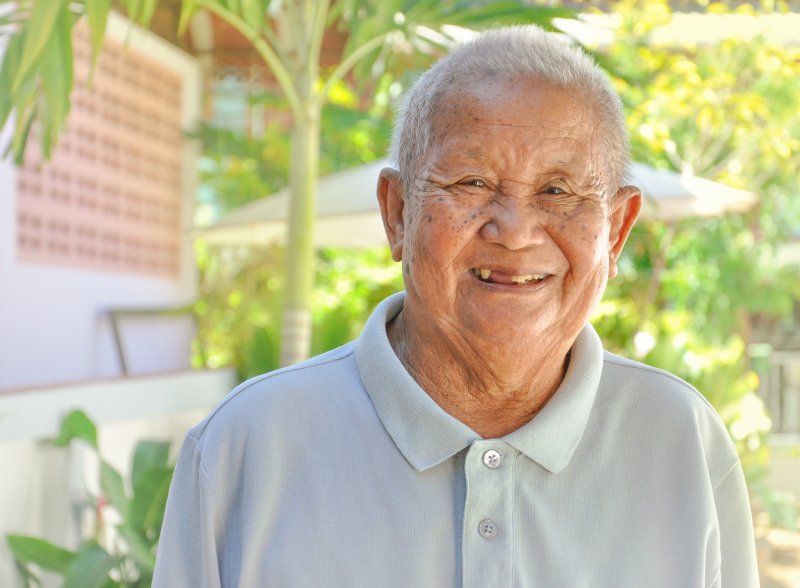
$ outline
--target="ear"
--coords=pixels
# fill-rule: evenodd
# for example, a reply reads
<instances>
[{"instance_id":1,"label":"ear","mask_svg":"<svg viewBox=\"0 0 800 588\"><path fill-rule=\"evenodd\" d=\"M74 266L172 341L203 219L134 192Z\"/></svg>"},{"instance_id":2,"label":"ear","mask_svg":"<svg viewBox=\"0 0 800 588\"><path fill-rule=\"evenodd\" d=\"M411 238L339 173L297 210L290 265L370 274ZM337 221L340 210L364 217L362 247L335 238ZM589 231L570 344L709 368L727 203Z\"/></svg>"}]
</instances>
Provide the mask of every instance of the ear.
<instances>
[{"instance_id":1,"label":"ear","mask_svg":"<svg viewBox=\"0 0 800 588\"><path fill-rule=\"evenodd\" d=\"M633 186L624 186L619 189L612 199L611 208L609 243L609 278L615 277L618 272L617 262L626 241L642 207L642 198L641 191Z\"/></svg>"},{"instance_id":2,"label":"ear","mask_svg":"<svg viewBox=\"0 0 800 588\"><path fill-rule=\"evenodd\" d=\"M404 201L405 195L398 171L391 168L383 168L380 172L377 189L377 195L384 227L389 244L393 260L398 261L402 260L404 229L403 211L405 203Z\"/></svg>"}]
</instances>

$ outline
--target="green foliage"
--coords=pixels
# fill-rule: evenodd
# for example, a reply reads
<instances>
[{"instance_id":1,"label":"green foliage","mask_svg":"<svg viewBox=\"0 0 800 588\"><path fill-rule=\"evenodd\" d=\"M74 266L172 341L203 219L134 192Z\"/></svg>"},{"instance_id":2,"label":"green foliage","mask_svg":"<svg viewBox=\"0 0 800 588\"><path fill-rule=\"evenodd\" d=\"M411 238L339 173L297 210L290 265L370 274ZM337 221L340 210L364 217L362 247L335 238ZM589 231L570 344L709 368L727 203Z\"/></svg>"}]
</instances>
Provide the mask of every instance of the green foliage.
<instances>
[{"instance_id":1,"label":"green foliage","mask_svg":"<svg viewBox=\"0 0 800 588\"><path fill-rule=\"evenodd\" d=\"M49 157L63 127L70 109L69 97L74 83L72 40L72 27L83 16L88 22L93 60L97 58L103 41L111 0L84 0L76 2L64 0L0 0L0 40L8 40L8 46L0 65L0 85L4 90L0 95L0 128L4 127L13 112L18 119L8 148L14 153L17 164L22 162L29 134L35 119L39 123L42 148L45 157ZM124 0L123 4L132 19L146 26L152 17L157 0Z\"/></svg>"},{"instance_id":2,"label":"green foliage","mask_svg":"<svg viewBox=\"0 0 800 588\"><path fill-rule=\"evenodd\" d=\"M281 124L273 123L268 125L260 137L203 124L191 135L201 140L202 152L199 167L205 202L220 214L286 187L289 167L289 138L285 129ZM372 94L372 101L365 106L354 88L343 80L332 88L329 101L322 110L320 172L326 174L374 160L383 155L391 132L392 77L387 75L379 80ZM274 110L286 108L283 101L273 94L255 94L247 98L254 104L263 104Z\"/></svg>"},{"instance_id":3,"label":"green foliage","mask_svg":"<svg viewBox=\"0 0 800 588\"><path fill-rule=\"evenodd\" d=\"M418 73L436 57L440 56L455 43L455 38L449 30L439 27L443 23L476 30L504 24L535 23L551 29L550 21L554 18L574 16L575 10L555 5L544 5L514 1L478 0L341 0L333 4L331 11L331 22L337 22L340 29L349 32L345 55L369 44L374 35L388 34L380 50L364 56L355 67L356 79L360 81L371 80L375 74L388 72L398 78L409 72ZM356 28L351 25L355 22L359 23Z\"/></svg>"},{"instance_id":4,"label":"green foliage","mask_svg":"<svg viewBox=\"0 0 800 588\"><path fill-rule=\"evenodd\" d=\"M93 449L97 450L97 437L96 428L94 424L83 411L73 411L66 416L62 421L60 431L58 437L52 442L59 447L65 447L71 442L76 439L81 439L87 442Z\"/></svg>"},{"instance_id":5,"label":"green foliage","mask_svg":"<svg viewBox=\"0 0 800 588\"><path fill-rule=\"evenodd\" d=\"M24 565L33 564L44 570L65 574L69 566L75 558L75 553L61 548L41 539L16 535L8 535L7 540L10 549L17 562Z\"/></svg>"},{"instance_id":6,"label":"green foliage","mask_svg":"<svg viewBox=\"0 0 800 588\"><path fill-rule=\"evenodd\" d=\"M194 135L202 141L203 151L198 167L202 184L208 192L208 198L216 210L224 212L285 188L288 171L288 137L283 129L275 125L270 125L261 137L252 137L239 133L202 124Z\"/></svg>"},{"instance_id":7,"label":"green foliage","mask_svg":"<svg viewBox=\"0 0 800 588\"><path fill-rule=\"evenodd\" d=\"M151 585L154 570L156 549L160 534L168 490L174 468L168 461L169 443L142 441L136 446L131 474L131 493L126 489L123 475L101 458L99 475L101 494L93 498L97 520L96 535L83 541L76 551L65 549L42 539L17 535L7 535L7 542L26 586L41 584L36 570L52 572L63 577L63 587L68 588L106 588L110 587L143 588ZM62 421L60 432L54 443L59 447L79 439L87 442L97 452L96 427L84 412L77 410L68 414ZM116 524L107 523L108 508L114 510L120 522Z\"/></svg>"},{"instance_id":8,"label":"green foliage","mask_svg":"<svg viewBox=\"0 0 800 588\"><path fill-rule=\"evenodd\" d=\"M197 248L200 273L200 301L197 305L198 329L195 358L196 363L213 367L232 365L236 367L239 378L244 379L279 367L278 347L284 276L281 265L283 258L277 246L262 248L210 248L199 242ZM316 284L312 306L313 334L312 353L317 354L344 344L357 336L370 312L379 301L402 288L399 265L392 263L387 248L360 250L328 248L318 252Z\"/></svg>"}]
</instances>

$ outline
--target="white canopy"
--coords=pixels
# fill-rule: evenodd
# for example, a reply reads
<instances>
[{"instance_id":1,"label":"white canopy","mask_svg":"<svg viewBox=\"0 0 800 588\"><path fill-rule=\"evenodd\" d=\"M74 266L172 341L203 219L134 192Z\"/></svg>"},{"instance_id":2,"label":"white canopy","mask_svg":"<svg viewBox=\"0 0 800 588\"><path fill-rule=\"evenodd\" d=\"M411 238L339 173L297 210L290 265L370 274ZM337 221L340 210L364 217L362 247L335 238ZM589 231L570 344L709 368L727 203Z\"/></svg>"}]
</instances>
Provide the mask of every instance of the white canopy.
<instances>
[{"instance_id":1,"label":"white canopy","mask_svg":"<svg viewBox=\"0 0 800 588\"><path fill-rule=\"evenodd\" d=\"M389 164L385 159L319 178L315 232L315 240L318 245L360 247L381 245L386 243L376 195L378 172ZM645 164L633 163L632 168L633 184L641 189L646 199L642 216L669 221L694 216L717 216L730 212L742 212L752 207L757 199L755 194L691 175L655 169ZM262 198L236 209L209 226L196 228L196 236L204 239L211 244L240 245L264 244L285 239L289 199L288 189L284 189L270 196Z\"/></svg>"}]
</instances>

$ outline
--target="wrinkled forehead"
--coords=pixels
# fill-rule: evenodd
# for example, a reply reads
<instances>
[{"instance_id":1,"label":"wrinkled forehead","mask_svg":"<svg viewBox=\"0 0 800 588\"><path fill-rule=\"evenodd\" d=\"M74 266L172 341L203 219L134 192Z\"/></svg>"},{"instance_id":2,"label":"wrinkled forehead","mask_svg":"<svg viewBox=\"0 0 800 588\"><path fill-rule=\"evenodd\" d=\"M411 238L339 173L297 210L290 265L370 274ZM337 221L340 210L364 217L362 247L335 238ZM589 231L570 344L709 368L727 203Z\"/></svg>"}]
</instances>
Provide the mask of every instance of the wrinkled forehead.
<instances>
[{"instance_id":1,"label":"wrinkled forehead","mask_svg":"<svg viewBox=\"0 0 800 588\"><path fill-rule=\"evenodd\" d=\"M480 166L488 160L512 157L517 163L532 162L536 164L531 171L562 171L583 180L601 181L605 159L596 136L599 128L597 110L581 93L571 88L564 88L534 77L513 77L504 74L471 81L456 80L438 98L431 112L429 144L418 171L444 164L451 166Z\"/></svg>"}]
</instances>

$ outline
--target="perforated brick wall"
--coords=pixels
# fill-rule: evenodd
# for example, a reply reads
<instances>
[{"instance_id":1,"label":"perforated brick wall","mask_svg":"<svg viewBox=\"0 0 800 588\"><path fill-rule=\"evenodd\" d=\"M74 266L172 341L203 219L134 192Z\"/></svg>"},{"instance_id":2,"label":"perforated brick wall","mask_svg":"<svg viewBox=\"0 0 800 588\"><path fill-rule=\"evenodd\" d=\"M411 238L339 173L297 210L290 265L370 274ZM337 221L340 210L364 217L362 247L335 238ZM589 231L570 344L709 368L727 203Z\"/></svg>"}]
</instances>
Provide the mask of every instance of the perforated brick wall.
<instances>
[{"instance_id":1,"label":"perforated brick wall","mask_svg":"<svg viewBox=\"0 0 800 588\"><path fill-rule=\"evenodd\" d=\"M74 53L76 87L72 95L72 107L67 127L50 161L43 163L34 128L24 164L19 171L17 183L17 254L19 262L64 266L167 277L177 277L180 263L182 134L180 124L181 78L155 61L137 52L134 44L128 47L108 39L98 61L91 90L86 83L90 61L90 48L86 28L76 27Z\"/></svg>"}]
</instances>

